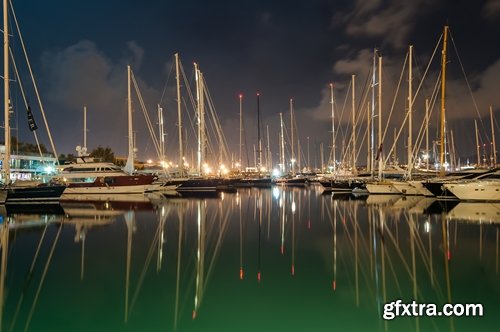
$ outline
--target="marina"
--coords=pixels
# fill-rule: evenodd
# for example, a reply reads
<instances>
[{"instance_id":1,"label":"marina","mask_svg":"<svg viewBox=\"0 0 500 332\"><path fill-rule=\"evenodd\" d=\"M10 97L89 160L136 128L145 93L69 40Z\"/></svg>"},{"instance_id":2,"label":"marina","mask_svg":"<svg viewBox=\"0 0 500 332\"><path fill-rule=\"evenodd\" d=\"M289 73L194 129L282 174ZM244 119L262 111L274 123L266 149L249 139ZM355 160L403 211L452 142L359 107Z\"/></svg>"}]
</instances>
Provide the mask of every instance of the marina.
<instances>
[{"instance_id":1,"label":"marina","mask_svg":"<svg viewBox=\"0 0 500 332\"><path fill-rule=\"evenodd\" d=\"M153 2L147 6L130 0L88 1L63 6L3 0L3 112L0 134L0 331L418 331L498 331L500 304L500 173L495 134L498 130L498 46L486 39L499 23L500 7L496 1L459 4L448 10L441 2L362 2L290 1L285 8L273 2L224 3L181 2L170 8L170 2Z\"/></svg>"}]
</instances>

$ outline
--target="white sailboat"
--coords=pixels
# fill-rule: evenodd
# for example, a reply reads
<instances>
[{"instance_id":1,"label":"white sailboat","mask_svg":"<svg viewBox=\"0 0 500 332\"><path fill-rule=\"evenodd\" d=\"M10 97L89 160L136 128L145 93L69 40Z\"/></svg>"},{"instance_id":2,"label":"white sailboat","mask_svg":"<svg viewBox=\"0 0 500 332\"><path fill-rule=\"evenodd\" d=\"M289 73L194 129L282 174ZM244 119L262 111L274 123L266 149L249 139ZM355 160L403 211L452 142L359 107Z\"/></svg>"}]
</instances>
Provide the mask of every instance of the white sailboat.
<instances>
[{"instance_id":1,"label":"white sailboat","mask_svg":"<svg viewBox=\"0 0 500 332\"><path fill-rule=\"evenodd\" d=\"M66 200L88 200L88 195L133 194L142 194L148 191L153 191L161 186L154 184L157 176L150 174L136 174L134 170L134 148L132 132L131 80L131 69L128 65L128 137L128 156L127 163L123 170L111 163L100 162L96 162L93 158L86 156L79 157L72 163L63 168L57 179L67 185L62 198Z\"/></svg>"}]
</instances>

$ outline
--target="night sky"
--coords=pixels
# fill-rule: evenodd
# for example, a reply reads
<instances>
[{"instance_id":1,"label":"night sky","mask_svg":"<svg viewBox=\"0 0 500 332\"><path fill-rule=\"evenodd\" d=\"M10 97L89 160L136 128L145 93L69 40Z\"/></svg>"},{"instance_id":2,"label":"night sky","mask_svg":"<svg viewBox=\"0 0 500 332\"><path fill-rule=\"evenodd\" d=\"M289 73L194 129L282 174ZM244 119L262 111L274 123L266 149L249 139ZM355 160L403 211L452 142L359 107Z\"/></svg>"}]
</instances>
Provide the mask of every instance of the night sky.
<instances>
[{"instance_id":1,"label":"night sky","mask_svg":"<svg viewBox=\"0 0 500 332\"><path fill-rule=\"evenodd\" d=\"M256 117L256 93L260 92L263 131L269 125L273 155L278 153L279 112L283 113L289 127L289 99L293 98L301 145L306 150L306 137L310 137L311 162L318 162L319 142L324 142L326 156L330 145L330 125L329 82L335 83L335 98L340 112L346 98L344 115L335 115L344 125L350 122L351 97L347 93L352 73L356 75L356 92L358 105L371 66L373 49L377 48L383 57L383 117L385 126L392 103L396 99L384 146L391 146L393 128L399 128L406 109L407 81L406 72L397 97L395 91L410 43L414 45L414 92L417 87L445 24L450 25L447 109L449 128L454 131L455 144L461 157L475 155L475 139L473 120L477 118L482 142L490 141L489 105L493 105L496 121L500 121L500 96L499 92L500 54L497 35L500 30L500 1L440 1L436 0L350 1L210 1L194 0L172 1L132 1L126 0L46 1L26 0L13 2L40 91L58 153L74 153L75 146L83 144L83 105L88 107L88 146L91 150L99 145L111 147L117 155L125 155L127 146L126 87L126 65L131 65L153 122L156 115L156 104L160 103L166 112L167 152L177 157L175 91L175 75L172 70L173 54L179 52L187 76L193 76L193 61L198 63L204 75L231 149L237 158L239 138L239 111L238 94L242 93L247 145L251 161L257 134ZM425 109L424 98L430 95L440 68L440 57L436 56L414 106L414 137L421 125ZM139 158L155 158L155 152L138 103L134 96L134 114ZM28 130L20 96L12 87L19 139L34 142ZM39 127L43 127L41 116L34 97L31 93L29 98ZM431 121L431 139L436 139L437 107ZM12 47L21 67L22 53L14 37ZM467 86L460 63L465 71L471 90ZM27 82L27 70L23 68L21 74ZM41 130L42 141L47 144L46 135ZM401 139L398 148L402 150L405 142Z\"/></svg>"}]
</instances>

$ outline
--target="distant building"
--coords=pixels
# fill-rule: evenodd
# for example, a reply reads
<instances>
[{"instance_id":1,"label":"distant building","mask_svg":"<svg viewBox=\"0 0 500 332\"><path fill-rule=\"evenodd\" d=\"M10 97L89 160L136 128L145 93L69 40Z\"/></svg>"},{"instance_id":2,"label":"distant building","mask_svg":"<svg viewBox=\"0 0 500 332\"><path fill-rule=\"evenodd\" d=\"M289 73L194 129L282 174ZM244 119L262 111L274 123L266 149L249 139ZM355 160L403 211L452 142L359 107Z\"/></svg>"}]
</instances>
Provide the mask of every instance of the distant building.
<instances>
[{"instance_id":1,"label":"distant building","mask_svg":"<svg viewBox=\"0 0 500 332\"><path fill-rule=\"evenodd\" d=\"M11 154L10 165L11 179L20 179L24 180L41 179L45 179L55 174L58 161L52 154L43 154L43 155L32 153L27 153L23 154ZM3 171L3 160L5 152L5 145L0 145L0 167Z\"/></svg>"}]
</instances>

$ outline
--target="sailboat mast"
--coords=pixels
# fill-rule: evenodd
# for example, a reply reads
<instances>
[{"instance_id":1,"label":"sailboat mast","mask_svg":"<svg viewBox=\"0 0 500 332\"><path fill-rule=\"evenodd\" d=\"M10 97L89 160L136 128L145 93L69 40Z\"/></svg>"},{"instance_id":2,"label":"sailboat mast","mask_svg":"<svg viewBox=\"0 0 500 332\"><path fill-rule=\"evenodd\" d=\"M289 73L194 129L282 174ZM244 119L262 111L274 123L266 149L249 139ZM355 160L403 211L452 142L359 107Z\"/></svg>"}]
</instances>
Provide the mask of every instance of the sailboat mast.
<instances>
[{"instance_id":1,"label":"sailboat mast","mask_svg":"<svg viewBox=\"0 0 500 332\"><path fill-rule=\"evenodd\" d=\"M158 117L159 132L160 138L160 161L164 163L165 155L165 136L164 131L163 114L163 110L160 106L159 104L157 105ZM180 164L179 167L182 167L182 164Z\"/></svg>"},{"instance_id":2,"label":"sailboat mast","mask_svg":"<svg viewBox=\"0 0 500 332\"><path fill-rule=\"evenodd\" d=\"M243 136L243 120L242 107L242 103L243 95L241 94L239 94L239 116L240 114L239 124L240 128L239 129L239 159L240 169L242 169L242 156Z\"/></svg>"},{"instance_id":3,"label":"sailboat mast","mask_svg":"<svg viewBox=\"0 0 500 332\"><path fill-rule=\"evenodd\" d=\"M198 156L198 172L201 176L202 172L202 167L205 158L204 154L205 148L205 134L204 111L204 104L203 97L204 93L203 84L203 77L201 72L199 69L197 64L195 62L195 72L197 88L197 96L198 118L198 152L197 150Z\"/></svg>"},{"instance_id":4,"label":"sailboat mast","mask_svg":"<svg viewBox=\"0 0 500 332\"><path fill-rule=\"evenodd\" d=\"M372 137L368 137L367 142L367 153L366 157L367 157L366 171L372 173L372 167L371 162L372 158L371 149L370 147L372 142L371 143L371 138ZM367 103L367 109L366 113L367 117L367 131L369 136L370 136L371 121L370 102L369 100Z\"/></svg>"},{"instance_id":5,"label":"sailboat mast","mask_svg":"<svg viewBox=\"0 0 500 332\"><path fill-rule=\"evenodd\" d=\"M258 163L257 165L258 169L258 173L260 174L262 163L262 144L261 135L260 112L260 93L257 93L257 107L258 127Z\"/></svg>"},{"instance_id":6,"label":"sailboat mast","mask_svg":"<svg viewBox=\"0 0 500 332\"><path fill-rule=\"evenodd\" d=\"M426 112L425 116L426 130L426 170L429 171L429 161L430 157L429 152L429 101L427 98L425 102L426 104Z\"/></svg>"},{"instance_id":7,"label":"sailboat mast","mask_svg":"<svg viewBox=\"0 0 500 332\"><path fill-rule=\"evenodd\" d=\"M478 134L477 122L475 119L475 125L476 143L477 161L477 167L480 167L481 163L480 158L480 147L479 143Z\"/></svg>"},{"instance_id":8,"label":"sailboat mast","mask_svg":"<svg viewBox=\"0 0 500 332\"><path fill-rule=\"evenodd\" d=\"M4 135L5 143L5 149L3 162L4 178L4 182L5 184L9 183L10 179L10 123L9 125L10 108L9 95L10 97L9 74L9 36L8 13L8 0L3 0L3 15L4 25L3 29L4 37L4 117L5 137Z\"/></svg>"},{"instance_id":9,"label":"sailboat mast","mask_svg":"<svg viewBox=\"0 0 500 332\"><path fill-rule=\"evenodd\" d=\"M86 154L87 150L87 109L85 105L84 107L84 136L83 149L83 154Z\"/></svg>"},{"instance_id":10,"label":"sailboat mast","mask_svg":"<svg viewBox=\"0 0 500 332\"><path fill-rule=\"evenodd\" d=\"M408 127L408 158L407 156L408 163L407 168L408 178L411 179L412 163L413 165L412 154L413 156L412 149L412 98L413 100L412 93L412 61L413 45L409 45L409 53L408 88L408 120L409 118Z\"/></svg>"},{"instance_id":11,"label":"sailboat mast","mask_svg":"<svg viewBox=\"0 0 500 332\"><path fill-rule=\"evenodd\" d=\"M267 134L267 151L266 158L267 162L266 164L267 170L271 170L272 166L272 155L270 151L269 125L266 126Z\"/></svg>"},{"instance_id":12,"label":"sailboat mast","mask_svg":"<svg viewBox=\"0 0 500 332\"><path fill-rule=\"evenodd\" d=\"M178 123L178 128L179 150L179 165L180 169L183 169L184 165L184 153L183 148L182 125L181 103L180 84L180 73L179 54L175 52L176 75L176 79L177 101Z\"/></svg>"},{"instance_id":13,"label":"sailboat mast","mask_svg":"<svg viewBox=\"0 0 500 332\"><path fill-rule=\"evenodd\" d=\"M131 69L129 64L127 67L127 75L128 79L127 84L127 99L128 121L128 155L127 162L124 169L126 173L133 173L134 169L134 143L132 117L132 113L131 90Z\"/></svg>"},{"instance_id":14,"label":"sailboat mast","mask_svg":"<svg viewBox=\"0 0 500 332\"><path fill-rule=\"evenodd\" d=\"M490 112L491 126L492 136L493 154L493 167L496 167L497 163L496 149L496 145L494 127L494 120L492 111L492 107L490 104Z\"/></svg>"},{"instance_id":15,"label":"sailboat mast","mask_svg":"<svg viewBox=\"0 0 500 332\"><path fill-rule=\"evenodd\" d=\"M294 145L294 134L293 115L293 99L290 99L290 112L291 120L290 118L291 124L290 122L291 132L291 169L292 175L295 175L295 169L294 162L295 164Z\"/></svg>"},{"instance_id":16,"label":"sailboat mast","mask_svg":"<svg viewBox=\"0 0 500 332\"><path fill-rule=\"evenodd\" d=\"M282 113L280 113L280 155L281 171L282 175L284 173L286 168L285 165L285 156L284 137L284 127Z\"/></svg>"},{"instance_id":17,"label":"sailboat mast","mask_svg":"<svg viewBox=\"0 0 500 332\"><path fill-rule=\"evenodd\" d=\"M353 145L352 143L352 171L355 176L357 174L356 167L356 131L355 110L355 75L352 75L352 125L353 129L352 138Z\"/></svg>"},{"instance_id":18,"label":"sailboat mast","mask_svg":"<svg viewBox=\"0 0 500 332\"><path fill-rule=\"evenodd\" d=\"M376 59L377 49L374 49L373 55L372 76L372 93L371 110L371 114L369 123L372 124L369 126L371 133L370 137L369 154L369 169L373 178L375 165L374 164L374 155L375 137L374 133L375 103L375 97L376 75Z\"/></svg>"},{"instance_id":19,"label":"sailboat mast","mask_svg":"<svg viewBox=\"0 0 500 332\"><path fill-rule=\"evenodd\" d=\"M378 176L380 180L382 177L382 169L383 165L382 156L382 150L383 146L382 139L382 58L380 55L378 58L378 116L378 143L379 147L378 154Z\"/></svg>"},{"instance_id":20,"label":"sailboat mast","mask_svg":"<svg viewBox=\"0 0 500 332\"><path fill-rule=\"evenodd\" d=\"M445 97L446 87L445 83L446 79L446 60L447 44L447 40L448 26L445 26L444 29L443 45L442 56L442 64L441 99L441 114L440 137L440 141L441 139L440 146L440 174L444 176L445 170Z\"/></svg>"},{"instance_id":21,"label":"sailboat mast","mask_svg":"<svg viewBox=\"0 0 500 332\"><path fill-rule=\"evenodd\" d=\"M336 173L336 160L335 139L335 132L334 111L334 106L333 87L333 83L330 83L330 98L331 110L331 114L332 122L331 120L332 132L332 159L333 173ZM322 163L322 169L323 167L323 161Z\"/></svg>"}]
</instances>

